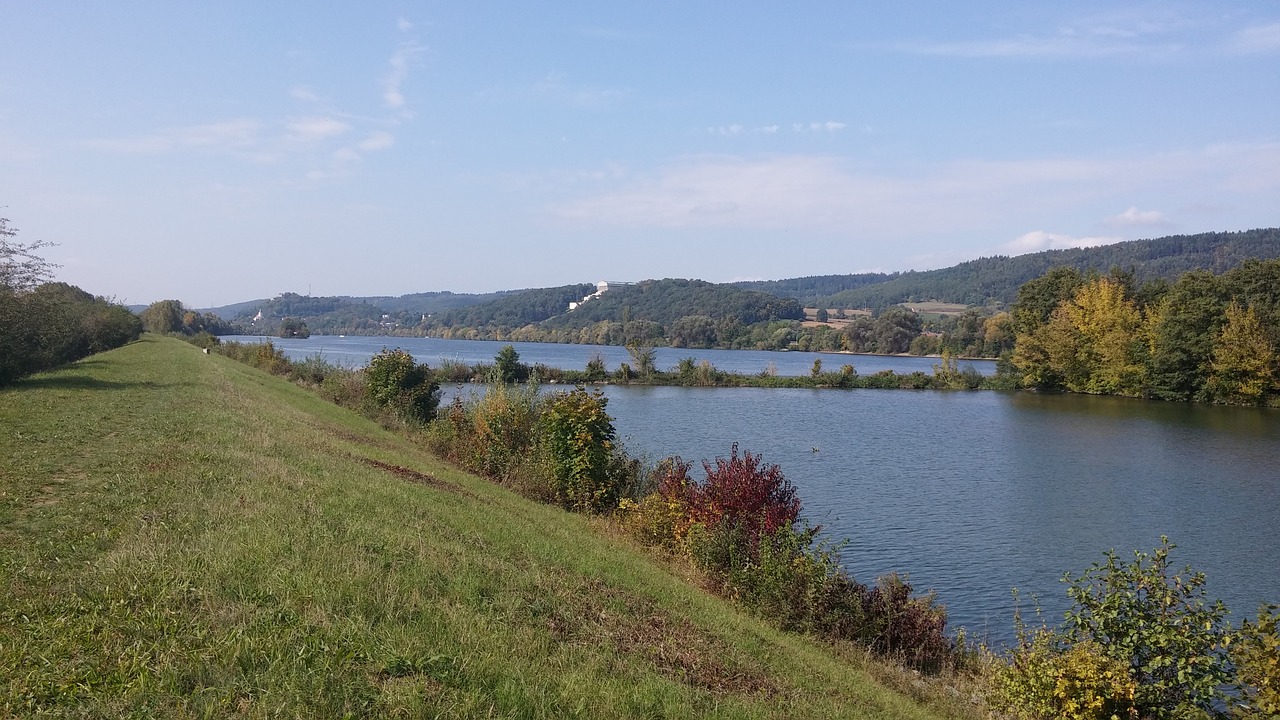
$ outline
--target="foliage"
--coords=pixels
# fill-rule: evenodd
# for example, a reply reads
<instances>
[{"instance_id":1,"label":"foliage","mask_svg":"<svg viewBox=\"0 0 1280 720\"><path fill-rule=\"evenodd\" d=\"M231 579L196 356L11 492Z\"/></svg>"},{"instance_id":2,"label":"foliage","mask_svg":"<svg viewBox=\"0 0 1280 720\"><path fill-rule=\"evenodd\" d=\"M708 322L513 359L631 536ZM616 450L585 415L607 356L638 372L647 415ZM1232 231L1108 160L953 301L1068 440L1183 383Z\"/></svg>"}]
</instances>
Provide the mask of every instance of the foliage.
<instances>
[{"instance_id":1,"label":"foliage","mask_svg":"<svg viewBox=\"0 0 1280 720\"><path fill-rule=\"evenodd\" d=\"M65 283L51 282L18 292L0 287L0 387L25 375L54 368L90 355L120 346L137 339L142 331L141 323L128 309Z\"/></svg>"},{"instance_id":2,"label":"foliage","mask_svg":"<svg viewBox=\"0 0 1280 720\"><path fill-rule=\"evenodd\" d=\"M1023 385L1040 389L1147 397L1176 401L1199 400L1232 404L1264 405L1276 403L1280 388L1280 260L1250 261L1218 277L1206 272L1188 272L1171 285L1151 284L1135 289L1132 274L1115 272L1105 277L1080 278L1074 271L1060 269L1024 286L1011 325L1019 330L1011 360ZM1070 298L1059 297L1070 288Z\"/></svg>"},{"instance_id":3,"label":"foliage","mask_svg":"<svg viewBox=\"0 0 1280 720\"><path fill-rule=\"evenodd\" d=\"M738 445L733 443L729 457L716 457L714 466L704 460L705 481L689 485L687 502L691 522L711 529L724 527L740 533L745 552L754 557L759 546L762 535L771 535L779 530L792 528L798 518L801 505L796 488L783 474L778 465L762 463L762 457L745 450L740 456Z\"/></svg>"},{"instance_id":4,"label":"foliage","mask_svg":"<svg viewBox=\"0 0 1280 720\"><path fill-rule=\"evenodd\" d=\"M18 230L10 226L7 218L0 217L0 291L6 290L15 293L32 289L51 278L53 269L58 267L38 254L40 249L47 247L53 247L53 243L37 241L26 243L15 240Z\"/></svg>"},{"instance_id":5,"label":"foliage","mask_svg":"<svg viewBox=\"0 0 1280 720\"><path fill-rule=\"evenodd\" d=\"M1067 614L1063 638L1073 644L1094 642L1106 656L1124 666L1135 683L1134 705L1143 718L1179 718L1198 711L1209 712L1222 698L1221 687L1231 679L1226 650L1232 635L1224 620L1226 611L1220 602L1206 604L1203 573L1193 573L1189 567L1180 572L1171 572L1168 555L1175 546L1162 536L1160 546L1151 554L1136 551L1133 563L1122 564L1114 551L1105 552L1105 563L1096 563L1078 577L1064 576L1074 606Z\"/></svg>"},{"instance_id":6,"label":"foliage","mask_svg":"<svg viewBox=\"0 0 1280 720\"><path fill-rule=\"evenodd\" d=\"M527 365L520 363L518 354L513 345L508 344L502 347L495 357L494 374L494 381L499 383L508 384L523 382L529 378L529 369Z\"/></svg>"},{"instance_id":7,"label":"foliage","mask_svg":"<svg viewBox=\"0 0 1280 720\"><path fill-rule=\"evenodd\" d=\"M1241 701L1237 716L1253 718L1271 718L1280 717L1280 606L1266 604L1259 609L1256 621L1244 621L1230 655L1237 672L1237 684Z\"/></svg>"},{"instance_id":8,"label":"foliage","mask_svg":"<svg viewBox=\"0 0 1280 720\"><path fill-rule=\"evenodd\" d=\"M545 401L539 418L540 442L545 443L555 470L557 500L566 507L596 512L615 507L623 490L618 477L611 472L615 446L615 432L611 418L605 411L607 400L599 390L589 392L581 387L568 392L557 393Z\"/></svg>"},{"instance_id":9,"label":"foliage","mask_svg":"<svg viewBox=\"0 0 1280 720\"><path fill-rule=\"evenodd\" d=\"M428 442L434 451L472 471L511 485L521 481L531 488L547 486L545 493L536 491L531 493L540 499L555 500L555 495L549 479L541 477L518 478L521 473L541 474L544 470L537 464L536 451L539 406L536 390L497 384L488 387L484 395L465 401L459 396L428 430Z\"/></svg>"},{"instance_id":10,"label":"foliage","mask_svg":"<svg viewBox=\"0 0 1280 720\"><path fill-rule=\"evenodd\" d=\"M439 400L439 387L427 365L417 363L409 353L401 349L389 350L385 348L371 359L365 371L365 381L368 399L377 407L389 410L399 418L409 422L424 423L434 417Z\"/></svg>"},{"instance_id":11,"label":"foliage","mask_svg":"<svg viewBox=\"0 0 1280 720\"><path fill-rule=\"evenodd\" d=\"M1038 387L1063 387L1073 392L1137 396L1142 393L1145 378L1143 324L1139 309L1126 295L1124 285L1111 278L1099 278L1077 287L1071 299L1059 303L1051 312L1047 322L1020 336L1012 361L1024 370L1024 383Z\"/></svg>"},{"instance_id":12,"label":"foliage","mask_svg":"<svg viewBox=\"0 0 1280 720\"><path fill-rule=\"evenodd\" d=\"M1225 310L1225 322L1215 341L1209 376L1205 385L1205 393L1215 401L1229 404L1256 405L1275 387L1277 371L1277 355L1266 330L1252 307L1244 308L1233 301Z\"/></svg>"},{"instance_id":13,"label":"foliage","mask_svg":"<svg viewBox=\"0 0 1280 720\"><path fill-rule=\"evenodd\" d=\"M286 317L281 320L277 333L278 337L283 338L308 338L311 334L306 322L299 318Z\"/></svg>"},{"instance_id":14,"label":"foliage","mask_svg":"<svg viewBox=\"0 0 1280 720\"><path fill-rule=\"evenodd\" d=\"M184 309L182 303L176 300L161 300L153 303L141 312L142 321L147 331L159 334L176 333L181 332L183 323Z\"/></svg>"},{"instance_id":15,"label":"foliage","mask_svg":"<svg viewBox=\"0 0 1280 720\"><path fill-rule=\"evenodd\" d=\"M993 677L994 703L1000 709L1030 720L1041 718L1060 718L1064 720L1107 720L1136 716L1134 700L1136 685L1129 675L1127 666L1107 655L1091 638L1071 645L1055 632L1042 628L1027 632L1020 628L1020 644L1012 651L1008 662L997 669Z\"/></svg>"}]
</instances>

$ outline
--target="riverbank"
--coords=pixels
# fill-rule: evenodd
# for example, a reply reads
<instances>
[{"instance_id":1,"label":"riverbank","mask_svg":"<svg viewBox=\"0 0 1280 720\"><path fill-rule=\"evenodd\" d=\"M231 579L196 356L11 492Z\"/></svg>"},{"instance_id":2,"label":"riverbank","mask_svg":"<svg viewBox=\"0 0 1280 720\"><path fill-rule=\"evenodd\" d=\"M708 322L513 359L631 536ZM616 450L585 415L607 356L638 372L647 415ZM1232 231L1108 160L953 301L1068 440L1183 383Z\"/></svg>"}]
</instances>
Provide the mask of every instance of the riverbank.
<instances>
[{"instance_id":1,"label":"riverbank","mask_svg":"<svg viewBox=\"0 0 1280 720\"><path fill-rule=\"evenodd\" d=\"M910 678L832 647L777 631L698 588L593 520L525 500L494 484L450 468L405 438L279 379L176 340L151 338L26 381L0 393L0 454L7 458L0 501L0 590L7 599L0 635L1 715L64 713L117 716L146 711L167 716L372 715L575 717L696 716L753 717L963 717L964 703L923 705L885 684L925 693Z\"/></svg>"}]
</instances>

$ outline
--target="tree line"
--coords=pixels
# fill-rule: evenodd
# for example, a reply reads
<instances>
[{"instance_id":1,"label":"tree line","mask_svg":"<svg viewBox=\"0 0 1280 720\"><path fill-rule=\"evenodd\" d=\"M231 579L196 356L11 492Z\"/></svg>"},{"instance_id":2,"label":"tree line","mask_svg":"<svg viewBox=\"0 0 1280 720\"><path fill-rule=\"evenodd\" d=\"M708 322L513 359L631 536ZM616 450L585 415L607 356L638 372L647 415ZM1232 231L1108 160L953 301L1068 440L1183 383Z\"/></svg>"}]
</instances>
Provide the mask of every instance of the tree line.
<instances>
[{"instance_id":1,"label":"tree line","mask_svg":"<svg viewBox=\"0 0 1280 720\"><path fill-rule=\"evenodd\" d=\"M142 331L141 321L126 307L63 282L51 282L54 266L38 253L47 243L36 242L26 243L17 240L17 230L9 225L8 219L0 217L0 386L7 385L26 375L50 369L86 356L122 345L138 338Z\"/></svg>"},{"instance_id":2,"label":"tree line","mask_svg":"<svg viewBox=\"0 0 1280 720\"><path fill-rule=\"evenodd\" d=\"M1280 405L1280 260L1251 260L1218 275L1202 270L1185 273L1173 283L1157 280L1139 284L1132 273L1114 271L1108 275L1087 274L1070 267L1058 267L1021 287L1010 320L1016 334L1015 349L1006 357L1023 386L1037 389L1245 405Z\"/></svg>"}]
</instances>

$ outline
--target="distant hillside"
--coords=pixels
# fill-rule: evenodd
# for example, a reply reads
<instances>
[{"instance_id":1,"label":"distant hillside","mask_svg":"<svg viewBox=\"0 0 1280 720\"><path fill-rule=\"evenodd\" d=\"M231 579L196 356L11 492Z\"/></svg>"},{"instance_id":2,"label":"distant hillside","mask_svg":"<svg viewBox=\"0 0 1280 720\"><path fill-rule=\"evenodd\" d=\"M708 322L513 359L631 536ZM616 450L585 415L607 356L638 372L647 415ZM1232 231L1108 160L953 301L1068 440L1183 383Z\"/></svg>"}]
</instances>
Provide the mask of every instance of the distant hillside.
<instances>
[{"instance_id":1,"label":"distant hillside","mask_svg":"<svg viewBox=\"0 0 1280 720\"><path fill-rule=\"evenodd\" d=\"M699 280L651 280L616 287L569 313L568 304L596 290L590 283L479 294L428 292L392 297L311 297L288 293L269 300L251 301L212 309L217 314L245 325L260 310L264 316L253 331L270 333L283 316L302 318L313 332L336 334L435 333L470 328L480 336L503 336L503 332L533 326L546 330L548 337L569 337L569 331L602 323L645 322L645 334L668 332L681 317L702 323L732 318L744 326L774 320L803 320L802 305L835 308L883 308L902 303L942 302L976 306L1012 304L1019 287L1057 265L1104 273L1115 267L1133 271L1140 282L1155 279L1174 280L1184 272L1203 269L1222 274L1250 258L1271 259L1280 257L1280 229L1269 229L1174 236L1089 248L1047 251L1014 257L987 257L932 271L813 276L778 280L715 284Z\"/></svg>"},{"instance_id":2,"label":"distant hillside","mask_svg":"<svg viewBox=\"0 0 1280 720\"><path fill-rule=\"evenodd\" d=\"M742 281L729 284L745 289L769 293L777 296L795 298L804 303L820 298L878 283L884 282L897 277L899 273L864 273L848 275L831 275L811 276L780 280Z\"/></svg>"},{"instance_id":3,"label":"distant hillside","mask_svg":"<svg viewBox=\"0 0 1280 720\"><path fill-rule=\"evenodd\" d=\"M779 319L802 320L804 316L801 304L792 298L781 298L776 295L698 280L666 279L646 281L613 289L570 312L561 314L545 323L550 328L580 328L600 322L624 322L628 320L643 320L668 326L685 316L703 316L715 319L734 317L744 325Z\"/></svg>"},{"instance_id":4,"label":"distant hillside","mask_svg":"<svg viewBox=\"0 0 1280 720\"><path fill-rule=\"evenodd\" d=\"M477 305L503 297L524 292L523 290L509 290L497 292L478 294L454 293L450 291L414 293L396 297L384 296L356 297L351 299L379 306L385 313L396 314L400 313L422 315L433 315L456 309Z\"/></svg>"},{"instance_id":5,"label":"distant hillside","mask_svg":"<svg viewBox=\"0 0 1280 720\"><path fill-rule=\"evenodd\" d=\"M965 262L949 268L919 272L905 272L880 282L823 296L798 297L807 303L820 303L828 307L865 307L878 308L905 302L938 301L971 305L1008 304L1015 299L1018 287L1055 266L1069 266L1084 271L1106 272L1115 267L1134 271L1138 281L1158 279L1173 280L1189 270L1208 270L1218 274L1231 269L1250 258L1269 259L1280 257L1280 229L1273 228L1234 232L1206 233L1134 241L1089 248L1054 250L1013 257L998 256Z\"/></svg>"},{"instance_id":6,"label":"distant hillside","mask_svg":"<svg viewBox=\"0 0 1280 720\"><path fill-rule=\"evenodd\" d=\"M428 327L500 327L514 328L540 322L565 312L570 302L577 301L596 290L595 285L585 283L549 288L521 291L479 304L442 313L428 323Z\"/></svg>"}]
</instances>

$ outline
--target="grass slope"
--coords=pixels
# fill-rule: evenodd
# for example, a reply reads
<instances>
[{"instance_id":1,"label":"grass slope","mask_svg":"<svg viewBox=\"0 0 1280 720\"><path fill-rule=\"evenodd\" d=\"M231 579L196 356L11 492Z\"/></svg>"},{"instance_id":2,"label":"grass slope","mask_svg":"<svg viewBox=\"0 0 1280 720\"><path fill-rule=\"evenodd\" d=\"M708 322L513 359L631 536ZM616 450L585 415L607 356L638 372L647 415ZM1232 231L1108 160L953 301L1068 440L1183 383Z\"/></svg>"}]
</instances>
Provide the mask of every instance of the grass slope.
<instances>
[{"instance_id":1,"label":"grass slope","mask_svg":"<svg viewBox=\"0 0 1280 720\"><path fill-rule=\"evenodd\" d=\"M285 382L174 340L150 338L22 382L0 395L0 716L145 717L788 717L927 718L936 716L822 646L775 631L678 578L588 519L524 500L497 486L451 469L408 441Z\"/></svg>"}]
</instances>

